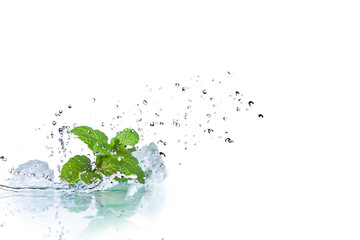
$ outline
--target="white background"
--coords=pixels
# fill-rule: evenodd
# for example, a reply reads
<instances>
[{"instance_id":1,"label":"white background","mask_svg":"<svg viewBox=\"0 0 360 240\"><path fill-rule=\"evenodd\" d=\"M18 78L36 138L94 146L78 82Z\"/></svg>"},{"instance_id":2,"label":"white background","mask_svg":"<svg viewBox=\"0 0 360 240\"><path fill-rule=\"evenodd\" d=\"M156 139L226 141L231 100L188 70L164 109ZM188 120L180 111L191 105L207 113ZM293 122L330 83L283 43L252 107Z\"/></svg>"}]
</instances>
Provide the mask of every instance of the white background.
<instances>
[{"instance_id":1,"label":"white background","mask_svg":"<svg viewBox=\"0 0 360 240\"><path fill-rule=\"evenodd\" d=\"M37 146L31 136L34 129L46 121L50 121L49 114L70 103L96 96L102 100L118 94L134 94L130 91L123 92L116 86L126 86L129 90L149 83L161 85L204 74L210 76L232 71L239 80L234 84L245 89L246 93L254 97L265 118L260 121L251 121L232 128L242 139L236 145L215 151L217 144L202 145L181 168L169 163L173 173L166 182L167 194L162 213L147 231L133 234L133 239L283 239L359 239L360 210L359 139L359 104L360 22L358 1L225 1L1 1L0 7L0 153L13 162L27 154L36 159Z\"/></svg>"}]
</instances>

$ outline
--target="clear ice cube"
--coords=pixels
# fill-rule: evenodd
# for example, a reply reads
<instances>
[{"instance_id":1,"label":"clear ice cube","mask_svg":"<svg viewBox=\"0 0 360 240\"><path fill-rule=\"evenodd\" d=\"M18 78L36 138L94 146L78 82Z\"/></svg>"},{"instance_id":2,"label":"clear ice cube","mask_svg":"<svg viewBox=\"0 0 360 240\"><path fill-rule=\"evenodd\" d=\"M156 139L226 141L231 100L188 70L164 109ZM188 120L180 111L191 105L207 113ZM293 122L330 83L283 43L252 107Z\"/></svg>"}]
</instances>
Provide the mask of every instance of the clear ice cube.
<instances>
[{"instance_id":1,"label":"clear ice cube","mask_svg":"<svg viewBox=\"0 0 360 240\"><path fill-rule=\"evenodd\" d=\"M149 144L144 146L140 149L132 153L132 155L138 159L139 163L139 165L143 170L147 176L145 180L146 184L155 183L159 183L163 181L167 176L167 171L164 164L163 160L159 152L157 145L153 142Z\"/></svg>"},{"instance_id":2,"label":"clear ice cube","mask_svg":"<svg viewBox=\"0 0 360 240\"><path fill-rule=\"evenodd\" d=\"M20 164L12 173L13 176L9 179L9 185L13 187L46 187L51 186L54 179L54 171L50 169L47 162L38 160L31 160L23 164Z\"/></svg>"}]
</instances>

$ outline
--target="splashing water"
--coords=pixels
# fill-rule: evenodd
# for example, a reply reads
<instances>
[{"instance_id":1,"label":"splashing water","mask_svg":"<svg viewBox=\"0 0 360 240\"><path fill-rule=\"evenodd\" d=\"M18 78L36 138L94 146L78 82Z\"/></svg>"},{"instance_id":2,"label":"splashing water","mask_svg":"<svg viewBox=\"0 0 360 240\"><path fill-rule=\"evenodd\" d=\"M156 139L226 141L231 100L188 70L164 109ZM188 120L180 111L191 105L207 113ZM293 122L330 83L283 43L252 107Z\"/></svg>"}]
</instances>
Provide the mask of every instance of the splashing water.
<instances>
[{"instance_id":1,"label":"splashing water","mask_svg":"<svg viewBox=\"0 0 360 240\"><path fill-rule=\"evenodd\" d=\"M139 100L132 101L120 99L113 103L106 103L106 105L116 106L102 115L97 114L102 107L100 99L94 97L87 101L92 106L87 108L88 112L82 115L87 115L89 120L94 121L94 125L79 121L73 115L84 106L77 106L75 110L72 103L66 105L56 112L56 121L52 120L49 125L43 124L48 127L37 128L37 132L45 133L47 142L45 147L48 154L48 162L57 168L52 178L54 182L58 181L61 167L71 157L78 154L87 155L95 165L95 156L69 132L74 126L87 125L105 132L109 135L113 135L118 131L126 127L134 128L140 135L140 144L149 144L141 148L137 147L135 154L144 169L150 172L149 166L148 157L144 152L145 147L150 151L156 152L155 162L158 170L151 169L154 173L163 169L166 164L161 158L167 156L170 160L173 154L165 149L170 145L179 151L188 150L195 147L204 139L220 140L222 144L235 143L237 136L232 136L227 122L236 119L240 119L245 113L253 115L252 111L256 110L253 100L247 100L243 93L236 89L226 88L226 80L234 74L226 73L222 80L217 80L213 78L203 80L198 76L187 81L173 83L168 86L154 86L146 85L147 94ZM162 176L154 174L154 183L164 179L165 172ZM255 113L255 117L264 118L263 114ZM243 102L247 102L250 108L243 107ZM1 157L0 160L6 161L6 157Z\"/></svg>"},{"instance_id":2,"label":"splashing water","mask_svg":"<svg viewBox=\"0 0 360 240\"><path fill-rule=\"evenodd\" d=\"M114 222L125 222L130 217L153 206L160 206L158 188L170 173L170 166L181 169L186 167L187 159L175 160L179 152L187 153L208 140L216 141L219 146L235 146L241 136L234 134L230 123L237 122L246 116L256 119L264 118L263 114L255 111L260 104L253 99L249 99L241 90L226 87L227 78L234 76L227 72L222 79L202 79L198 76L186 81L180 81L162 86L146 86L144 94L137 95L137 99L120 98L105 102L103 98L96 96L91 96L82 103L68 102L50 114L49 121L36 128L36 134L44 138L45 161L31 160L18 166L9 167L9 177L1 180L0 187L6 194L0 195L0 203L7 207L12 206L13 210L7 210L9 214L26 210L32 215L49 211L56 214L54 218L48 218L53 222L45 236L62 240L66 230L61 222L61 209L65 209L82 217L79 221L90 220L86 231L91 237L94 233L90 231L100 224L106 225L109 218ZM119 131L128 127L135 129L141 139L131 154L138 159L140 166L146 174L145 184L138 184L135 176L127 176L120 172L96 181L89 185L83 182L71 185L60 180L60 169L72 157L79 154L88 156L92 165L96 167L96 158L86 145L69 132L73 127L87 125L104 132L108 136L113 136ZM11 158L5 153L0 153L8 156L0 156L0 164L11 164ZM114 178L132 178L127 183L120 183ZM6 222L0 221L0 227L6 226ZM9 199L8 203L3 199ZM118 160L122 161L121 155Z\"/></svg>"}]
</instances>

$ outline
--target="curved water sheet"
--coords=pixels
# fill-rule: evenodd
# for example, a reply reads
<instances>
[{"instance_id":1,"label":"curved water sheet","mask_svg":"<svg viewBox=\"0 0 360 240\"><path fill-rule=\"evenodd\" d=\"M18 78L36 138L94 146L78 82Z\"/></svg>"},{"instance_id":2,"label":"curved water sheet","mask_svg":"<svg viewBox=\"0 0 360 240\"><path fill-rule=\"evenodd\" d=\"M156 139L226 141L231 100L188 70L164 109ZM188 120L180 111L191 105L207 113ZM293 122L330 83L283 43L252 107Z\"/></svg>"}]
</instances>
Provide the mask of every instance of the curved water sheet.
<instances>
[{"instance_id":1,"label":"curved water sheet","mask_svg":"<svg viewBox=\"0 0 360 240\"><path fill-rule=\"evenodd\" d=\"M160 207L164 199L164 191L160 185L144 186L139 187L135 193L130 194L133 184L127 183L119 183L110 188L102 191L80 192L45 190L24 190L16 192L0 190L0 207L5 210L1 215L0 221L4 226L1 230L6 231L6 227L17 225L21 221L35 229L46 229L45 233L40 237L46 239L73 239L95 239L110 230L119 232L125 229L142 226L135 220L138 216L143 220L151 221L160 211Z\"/></svg>"}]
</instances>

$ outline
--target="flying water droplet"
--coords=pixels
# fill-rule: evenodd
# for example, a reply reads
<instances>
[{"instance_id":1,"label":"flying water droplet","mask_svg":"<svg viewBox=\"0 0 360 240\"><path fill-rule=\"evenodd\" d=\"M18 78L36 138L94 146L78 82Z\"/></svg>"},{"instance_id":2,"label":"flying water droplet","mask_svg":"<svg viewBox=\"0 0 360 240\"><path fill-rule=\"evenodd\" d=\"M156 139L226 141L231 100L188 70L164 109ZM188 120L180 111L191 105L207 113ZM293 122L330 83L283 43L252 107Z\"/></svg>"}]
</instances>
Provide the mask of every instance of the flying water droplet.
<instances>
[{"instance_id":1,"label":"flying water droplet","mask_svg":"<svg viewBox=\"0 0 360 240\"><path fill-rule=\"evenodd\" d=\"M148 102L145 100L143 100L143 104L146 105L147 105Z\"/></svg>"},{"instance_id":2,"label":"flying water droplet","mask_svg":"<svg viewBox=\"0 0 360 240\"><path fill-rule=\"evenodd\" d=\"M208 130L207 130L209 134L212 132L214 132L214 130L209 128Z\"/></svg>"},{"instance_id":3,"label":"flying water droplet","mask_svg":"<svg viewBox=\"0 0 360 240\"><path fill-rule=\"evenodd\" d=\"M5 162L6 160L7 162L7 158L3 156L1 156L0 159L1 160Z\"/></svg>"},{"instance_id":4,"label":"flying water droplet","mask_svg":"<svg viewBox=\"0 0 360 240\"><path fill-rule=\"evenodd\" d=\"M69 109L73 107L72 106L70 103L68 106Z\"/></svg>"},{"instance_id":5,"label":"flying water droplet","mask_svg":"<svg viewBox=\"0 0 360 240\"><path fill-rule=\"evenodd\" d=\"M91 134L91 131L89 129L87 133L90 134Z\"/></svg>"},{"instance_id":6,"label":"flying water droplet","mask_svg":"<svg viewBox=\"0 0 360 240\"><path fill-rule=\"evenodd\" d=\"M96 101L96 99L94 98L92 98L93 103L97 102Z\"/></svg>"},{"instance_id":7,"label":"flying water droplet","mask_svg":"<svg viewBox=\"0 0 360 240\"><path fill-rule=\"evenodd\" d=\"M264 116L262 114L258 114L259 119L260 118L263 118Z\"/></svg>"},{"instance_id":8,"label":"flying water droplet","mask_svg":"<svg viewBox=\"0 0 360 240\"><path fill-rule=\"evenodd\" d=\"M255 103L253 101L249 101L248 103L251 108L252 103L253 104Z\"/></svg>"},{"instance_id":9,"label":"flying water droplet","mask_svg":"<svg viewBox=\"0 0 360 240\"><path fill-rule=\"evenodd\" d=\"M225 117L223 117L223 120L226 121L228 119Z\"/></svg>"},{"instance_id":10,"label":"flying water droplet","mask_svg":"<svg viewBox=\"0 0 360 240\"><path fill-rule=\"evenodd\" d=\"M182 92L185 92L186 88L184 86L182 89Z\"/></svg>"},{"instance_id":11,"label":"flying water droplet","mask_svg":"<svg viewBox=\"0 0 360 240\"><path fill-rule=\"evenodd\" d=\"M53 121L52 124L55 125L56 125L56 121Z\"/></svg>"},{"instance_id":12,"label":"flying water droplet","mask_svg":"<svg viewBox=\"0 0 360 240\"><path fill-rule=\"evenodd\" d=\"M125 147L123 148L128 149L132 149L134 147L130 145L125 145Z\"/></svg>"},{"instance_id":13,"label":"flying water droplet","mask_svg":"<svg viewBox=\"0 0 360 240\"><path fill-rule=\"evenodd\" d=\"M229 138L227 138L226 137L225 142L229 143L233 143L234 141Z\"/></svg>"},{"instance_id":14,"label":"flying water droplet","mask_svg":"<svg viewBox=\"0 0 360 240\"><path fill-rule=\"evenodd\" d=\"M202 92L203 94L207 94L207 90L205 88Z\"/></svg>"},{"instance_id":15,"label":"flying water droplet","mask_svg":"<svg viewBox=\"0 0 360 240\"><path fill-rule=\"evenodd\" d=\"M238 107L237 106L236 111L240 111L240 107Z\"/></svg>"},{"instance_id":16,"label":"flying water droplet","mask_svg":"<svg viewBox=\"0 0 360 240\"><path fill-rule=\"evenodd\" d=\"M180 124L176 121L174 119L173 124L174 125L177 127L180 127Z\"/></svg>"},{"instance_id":17,"label":"flying water droplet","mask_svg":"<svg viewBox=\"0 0 360 240\"><path fill-rule=\"evenodd\" d=\"M237 90L235 93L236 96L240 94L239 90L238 92Z\"/></svg>"},{"instance_id":18,"label":"flying water droplet","mask_svg":"<svg viewBox=\"0 0 360 240\"><path fill-rule=\"evenodd\" d=\"M175 83L175 86L178 87L181 85L179 83Z\"/></svg>"},{"instance_id":19,"label":"flying water droplet","mask_svg":"<svg viewBox=\"0 0 360 240\"><path fill-rule=\"evenodd\" d=\"M166 157L165 153L161 152L159 153L162 157Z\"/></svg>"},{"instance_id":20,"label":"flying water droplet","mask_svg":"<svg viewBox=\"0 0 360 240\"><path fill-rule=\"evenodd\" d=\"M151 125L149 126L154 126L156 124L153 122L149 124Z\"/></svg>"},{"instance_id":21,"label":"flying water droplet","mask_svg":"<svg viewBox=\"0 0 360 240\"><path fill-rule=\"evenodd\" d=\"M209 119L211 116L211 114L206 114L206 115Z\"/></svg>"}]
</instances>

